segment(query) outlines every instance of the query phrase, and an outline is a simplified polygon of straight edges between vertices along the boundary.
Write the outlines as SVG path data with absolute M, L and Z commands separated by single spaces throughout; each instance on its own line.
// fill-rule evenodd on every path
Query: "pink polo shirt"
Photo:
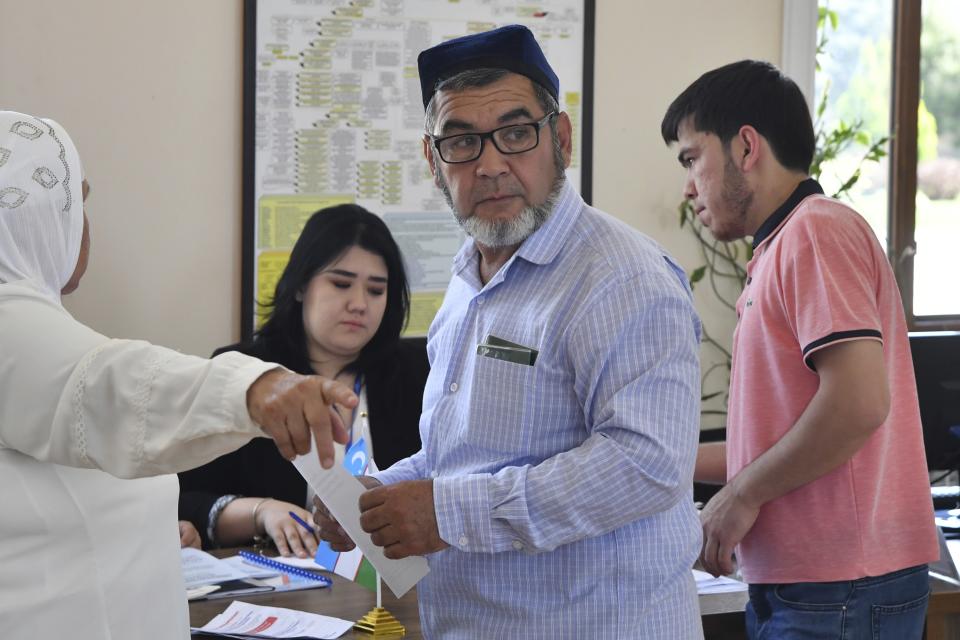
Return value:
M 820 190 L 808 179 L 760 231 L 754 256 L 747 266 L 748 283 L 737 304 L 739 320 L 734 336 L 727 442 L 727 477 L 731 478 L 780 439 L 794 425 L 818 389 L 819 379 L 808 356 L 837 342 L 862 339 L 882 341 L 891 398 L 890 414 L 885 422 L 852 458 L 830 473 L 763 506 L 756 523 L 737 550 L 744 579 L 751 583 L 825 582 L 874 576 L 935 560 L 938 554 L 913 368 L 901 298 L 888 260 L 867 223 L 849 207 L 821 195 L 805 195 Z

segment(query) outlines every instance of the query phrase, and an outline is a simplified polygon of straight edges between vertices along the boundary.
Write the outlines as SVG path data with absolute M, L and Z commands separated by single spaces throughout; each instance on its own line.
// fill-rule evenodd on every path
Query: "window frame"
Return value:
M 916 212 L 918 111 L 920 98 L 920 73 L 922 18 L 922 0 L 894 0 L 893 39 L 892 53 L 890 186 L 888 208 L 888 252 L 900 289 L 908 325 L 911 331 L 960 330 L 960 315 L 916 316 L 913 311 Z
M 908 327 L 912 331 L 931 331 L 960 330 L 960 315 L 915 316 L 913 310 L 917 175 L 917 147 L 918 125 L 917 118 L 920 96 L 920 77 L 922 14 L 922 0 L 893 0 L 893 22 L 891 72 L 891 105 L 887 240 L 886 252 L 899 286 Z M 784 71 L 797 82 L 812 107 L 814 97 L 814 78 L 811 69 L 816 50 L 816 20 L 819 4 L 818 0 L 783 0 L 784 39 L 782 53 Z

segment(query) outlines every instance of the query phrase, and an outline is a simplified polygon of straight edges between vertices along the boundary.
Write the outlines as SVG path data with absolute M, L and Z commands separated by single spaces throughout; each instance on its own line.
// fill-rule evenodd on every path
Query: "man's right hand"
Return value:
M 330 468 L 334 462 L 333 441 L 345 444 L 348 440 L 348 433 L 334 408 L 334 403 L 350 408 L 355 407 L 358 401 L 356 395 L 347 387 L 335 381 L 319 376 L 305 376 L 280 368 L 263 373 L 247 390 L 247 407 L 250 416 L 276 444 L 281 454 L 288 461 L 311 450 L 311 433 L 323 468 Z
M 319 498 L 315 496 L 313 500 L 315 509 L 313 519 L 317 527 L 317 531 L 320 538 L 328 542 L 333 551 L 342 552 L 350 551 L 354 548 L 355 544 Z M 370 476 L 358 476 L 357 478 L 367 490 L 383 485 L 379 481 Z

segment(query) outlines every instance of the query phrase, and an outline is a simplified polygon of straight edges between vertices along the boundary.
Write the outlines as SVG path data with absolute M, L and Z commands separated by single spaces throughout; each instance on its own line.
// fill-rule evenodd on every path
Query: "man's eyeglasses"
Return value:
M 519 154 L 533 149 L 538 146 L 540 130 L 558 112 L 552 111 L 536 122 L 509 125 L 486 132 L 459 134 L 443 137 L 430 136 L 440 157 L 445 163 L 454 164 L 470 162 L 479 158 L 483 151 L 484 140 L 490 139 L 500 154 Z

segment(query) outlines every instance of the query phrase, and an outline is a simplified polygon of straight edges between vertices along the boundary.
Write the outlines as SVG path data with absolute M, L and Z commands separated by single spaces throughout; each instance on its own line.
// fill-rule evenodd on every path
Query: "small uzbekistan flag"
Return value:
M 315 557 L 315 562 L 338 575 L 354 581 L 372 591 L 376 591 L 377 574 L 374 568 L 356 546 L 351 552 L 337 552 L 331 549 L 327 542 L 321 541 Z M 352 475 L 357 476 L 364 474 L 368 471 L 377 472 L 376 466 L 368 456 L 365 441 L 361 438 L 347 450 L 343 464 Z

